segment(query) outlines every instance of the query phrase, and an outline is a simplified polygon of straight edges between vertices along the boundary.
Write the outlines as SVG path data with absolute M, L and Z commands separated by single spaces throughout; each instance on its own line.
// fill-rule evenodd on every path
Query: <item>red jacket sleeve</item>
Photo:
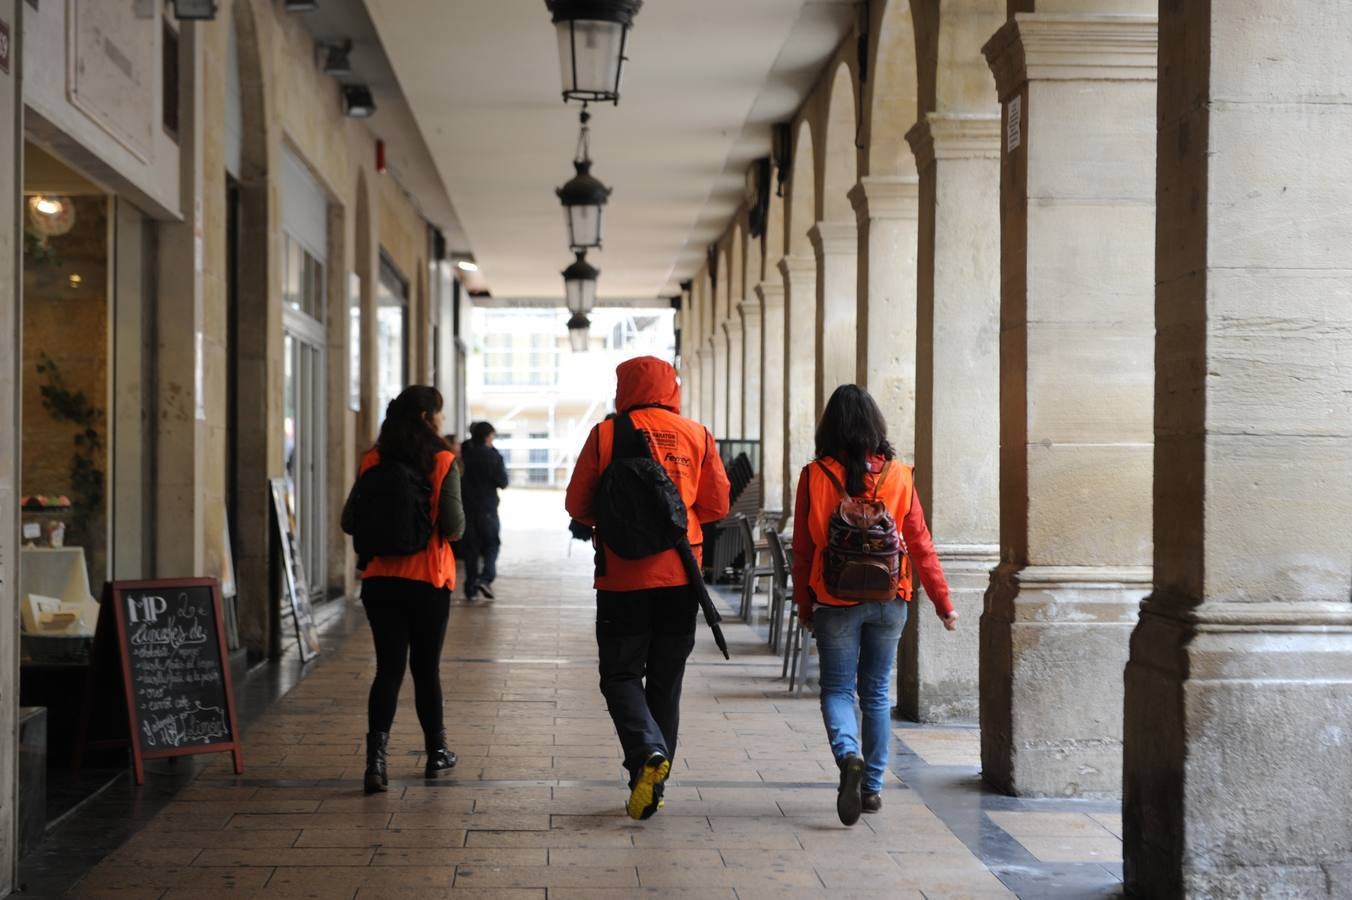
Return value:
M 809 612 L 815 598 L 810 584 L 812 566 L 816 551 L 810 527 L 810 494 L 808 486 L 808 469 L 804 468 L 799 477 L 794 508 L 792 550 L 793 554 L 792 572 L 795 602 L 802 614 Z
M 728 514 L 730 507 L 730 482 L 713 440 L 706 428 L 704 435 L 705 447 L 697 492 L 691 511 L 701 524 L 718 521 Z
M 577 459 L 565 496 L 565 507 L 570 516 L 583 524 L 592 526 L 596 524 L 593 511 L 594 496 L 600 475 L 599 426 L 592 429 Z
M 950 597 L 950 590 L 928 528 L 918 493 L 913 493 L 911 508 L 903 519 L 901 531 L 906 543 L 915 573 L 938 614 L 942 617 L 954 610 Z

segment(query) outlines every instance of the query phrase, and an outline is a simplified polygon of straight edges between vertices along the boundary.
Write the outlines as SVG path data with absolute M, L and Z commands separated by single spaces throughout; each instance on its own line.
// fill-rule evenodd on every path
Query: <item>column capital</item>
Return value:
M 818 222 L 807 233 L 818 259 L 828 256 L 858 253 L 858 229 L 855 222 L 841 221 L 837 222 Z
M 917 176 L 864 176 L 847 194 L 856 212 L 859 228 L 874 219 L 903 220 L 916 220 L 918 216 L 918 202 L 919 180 Z
M 1155 81 L 1157 72 L 1158 20 L 1154 15 L 1047 15 L 1018 13 L 998 30 L 982 49 L 996 81 L 998 95 L 1002 101 L 1018 92 L 1025 82 L 1040 80 L 1104 80 Z
M 782 308 L 784 300 L 785 290 L 783 282 L 761 281 L 754 289 L 761 302 L 763 309 L 775 309 Z
M 816 261 L 814 257 L 798 255 L 787 255 L 778 262 L 778 267 L 782 275 L 787 279 L 792 280 L 796 278 L 815 277 L 816 271 Z
M 907 132 L 906 138 L 915 156 L 918 168 L 922 171 L 938 159 L 999 159 L 1001 148 L 1000 114 L 972 114 L 930 113 Z
M 761 315 L 761 308 L 759 303 L 753 300 L 745 300 L 738 304 L 737 308 L 742 318 L 744 325 L 750 324 L 752 321 L 759 322 Z
M 736 336 L 740 336 L 742 329 L 742 322 L 740 318 L 730 317 L 723 322 L 722 326 L 726 336 L 730 338 Z

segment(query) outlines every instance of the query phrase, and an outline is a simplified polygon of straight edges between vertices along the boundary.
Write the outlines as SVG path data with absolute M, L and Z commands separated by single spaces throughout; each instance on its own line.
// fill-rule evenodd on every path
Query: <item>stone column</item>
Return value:
M 1352 180 L 1348 176 L 1352 66 L 1345 39 L 1352 30 L 1352 6 L 1341 2 L 1241 3 L 1198 0 L 1160 5 L 1156 262 L 1154 588 L 1132 636 L 1126 675 L 1124 755 L 1124 847 L 1126 888 L 1135 896 L 1345 898 L 1352 882 L 1352 575 L 1352 269 Z
M 917 721 L 974 720 L 978 713 L 978 626 L 990 571 L 998 560 L 999 218 L 999 120 L 997 115 L 931 113 L 907 133 L 919 170 L 917 291 L 916 484 L 963 623 L 957 633 L 947 634 L 926 599 L 920 597 L 904 633 L 899 664 L 899 713 Z
M 714 332 L 710 340 L 711 352 L 713 363 L 713 402 L 712 411 L 713 431 L 715 438 L 727 438 L 731 436 L 728 429 L 728 392 L 729 374 L 728 341 L 725 329 L 726 319 L 715 323 Z
M 727 341 L 727 364 L 728 368 L 727 389 L 727 437 L 737 439 L 744 438 L 743 410 L 742 403 L 744 393 L 743 350 L 743 334 L 742 321 L 739 314 L 734 313 L 723 325 Z
M 918 177 L 865 176 L 849 193 L 858 218 L 857 365 L 855 380 L 875 397 L 887 420 L 890 439 L 904 459 L 913 459 L 915 436 L 915 380 L 918 195 Z
M 816 421 L 815 394 L 817 358 L 816 296 L 817 282 L 815 261 L 811 258 L 789 255 L 780 260 L 779 268 L 784 280 L 785 313 L 784 388 L 785 427 L 783 456 L 784 472 L 784 509 L 790 512 L 794 502 L 799 471 L 812 459 Z
M 761 342 L 761 392 L 760 396 L 763 486 L 763 508 L 788 512 L 792 499 L 785 496 L 785 444 L 786 428 L 785 377 L 785 288 L 782 280 L 766 280 L 757 285 L 756 292 L 760 302 L 762 323 Z
M 206 460 L 203 337 L 203 273 L 205 248 L 198 245 L 204 230 L 202 196 L 204 135 L 202 25 L 185 22 L 180 39 L 180 199 L 183 221 L 158 226 L 158 252 L 156 381 L 157 393 L 155 569 L 158 577 L 185 577 L 202 574 L 204 564 L 204 465 Z
M 700 420 L 717 438 L 718 434 L 716 426 L 715 405 L 716 382 L 713 338 L 709 337 L 705 340 L 701 355 L 701 393 Z
M 23 65 L 22 44 L 24 3 L 20 0 L 0 0 L 0 20 L 9 25 L 8 70 L 0 70 L 0 161 L 0 247 L 0 607 L 11 612 L 0 620 L 0 716 L 6 739 L 0 741 L 0 895 L 8 895 L 14 888 L 18 857 L 17 765 L 19 640 L 18 635 L 18 557 L 20 542 L 21 438 L 22 217 L 23 149 L 23 106 L 20 75 Z
M 1150 581 L 1154 316 L 1154 171 L 1156 20 L 1153 16 L 1016 14 L 984 47 L 1006 112 L 1002 173 L 1001 470 L 1001 564 L 993 574 L 982 621 L 981 710 L 984 778 L 1003 792 L 1032 796 L 1109 795 L 1121 791 L 1121 679 L 1130 633 Z
M 820 222 L 807 232 L 815 253 L 817 274 L 815 413 L 819 414 L 835 388 L 842 384 L 853 383 L 856 376 L 856 352 L 857 336 L 856 317 L 858 280 L 857 261 L 858 247 L 857 228 L 854 222 Z
M 761 440 L 761 386 L 763 375 L 762 370 L 761 305 L 758 299 L 749 299 L 739 304 L 738 311 L 741 318 L 743 336 L 742 361 L 742 437 L 748 440 Z

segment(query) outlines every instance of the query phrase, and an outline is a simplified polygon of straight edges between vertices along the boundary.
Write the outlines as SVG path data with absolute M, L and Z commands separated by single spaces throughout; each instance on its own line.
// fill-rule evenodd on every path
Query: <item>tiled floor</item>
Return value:
M 619 749 L 596 684 L 589 552 L 579 543 L 569 551 L 558 494 L 507 492 L 503 513 L 509 530 L 496 603 L 455 606 L 443 663 L 448 728 L 461 761 L 451 777 L 431 783 L 421 778 L 421 746 L 408 685 L 392 740 L 391 793 L 366 798 L 360 791 L 366 691 L 373 668 L 369 640 L 363 625 L 246 731 L 246 773 L 235 777 L 225 757 L 210 762 L 131 838 L 75 883 L 70 897 L 297 897 L 605 898 L 630 896 L 753 898 L 1112 896 L 1120 885 L 1120 823 L 1113 804 L 1029 803 L 986 794 L 979 786 L 975 729 L 899 726 L 884 811 L 846 830 L 834 816 L 835 774 L 814 697 L 790 697 L 779 679 L 780 665 L 750 628 L 733 623 L 727 629 L 734 660 L 723 662 L 703 628 L 686 679 L 681 745 L 663 811 L 642 824 L 624 817 Z

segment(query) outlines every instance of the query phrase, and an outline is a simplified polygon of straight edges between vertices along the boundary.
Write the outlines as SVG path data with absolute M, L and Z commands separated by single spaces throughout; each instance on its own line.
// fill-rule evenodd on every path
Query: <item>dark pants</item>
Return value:
M 376 674 L 368 697 L 368 731 L 390 732 L 406 667 L 412 670 L 417 716 L 425 734 L 437 734 L 444 726 L 439 666 L 450 610 L 450 591 L 421 581 L 386 577 L 366 578 L 362 584 L 362 599 L 373 636 L 376 654 Z
M 694 646 L 697 603 L 692 591 L 686 586 L 623 592 L 597 591 L 597 633 L 600 685 L 623 749 L 625 765 L 632 777 L 652 751 L 659 751 L 673 760 L 677 745 L 680 699 L 686 662 Z
M 496 577 L 497 560 L 501 546 L 500 533 L 500 519 L 496 511 L 474 513 L 467 511 L 467 528 L 461 543 L 461 549 L 465 575 L 465 592 L 467 597 L 472 597 L 479 584 L 491 585 Z

